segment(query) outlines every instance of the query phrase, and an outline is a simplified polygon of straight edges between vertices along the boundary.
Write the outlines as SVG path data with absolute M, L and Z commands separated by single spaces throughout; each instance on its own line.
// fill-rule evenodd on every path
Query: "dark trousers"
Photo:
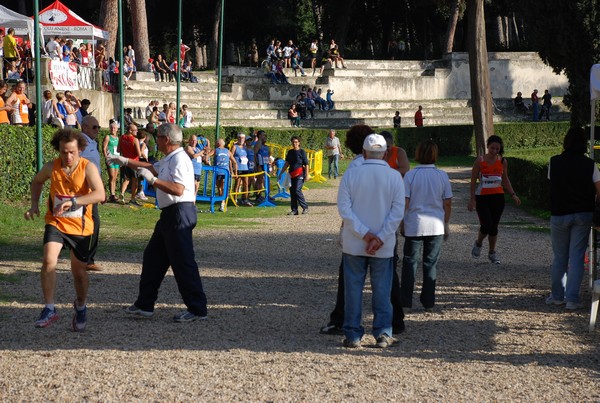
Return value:
M 87 264 L 94 264 L 95 262 L 94 258 L 97 251 L 98 246 L 98 242 L 100 227 L 100 220 L 99 213 L 98 204 L 93 204 L 92 209 L 92 217 L 94 225 L 94 231 L 91 238 L 91 241 Z
M 402 307 L 400 291 L 400 280 L 397 271 L 397 265 L 399 260 L 398 253 L 398 244 L 396 241 L 393 260 L 393 273 L 391 295 L 391 301 L 393 309 L 393 314 L 392 323 L 394 329 L 404 329 L 404 313 Z M 338 289 L 336 299 L 336 303 L 334 308 L 330 315 L 330 319 L 329 324 L 335 325 L 337 327 L 342 328 L 344 322 L 345 300 L 343 258 L 339 266 L 338 285 Z
M 144 252 L 142 272 L 139 287 L 139 294 L 135 305 L 143 310 L 152 312 L 158 295 L 158 290 L 170 265 L 172 269 L 179 291 L 189 312 L 195 315 L 202 316 L 207 315 L 207 302 L 195 257 L 192 232 L 197 220 L 197 212 L 194 202 L 187 202 L 174 204 L 163 209 L 159 220 L 156 224 L 154 232 Z
M 496 236 L 498 233 L 498 227 L 505 205 L 504 193 L 499 194 L 483 195 L 476 196 L 476 209 L 480 223 L 480 232 L 485 235 Z
M 304 177 L 300 176 L 296 178 L 291 178 L 290 196 L 291 202 L 291 211 L 298 211 L 298 205 L 300 205 L 304 211 L 308 206 L 306 202 L 302 190 Z
M 400 289 L 402 306 L 412 308 L 412 303 L 414 290 L 415 276 L 422 251 L 422 263 L 423 277 L 420 301 L 425 309 L 432 308 L 435 304 L 435 293 L 437 273 L 437 265 L 440 254 L 443 237 L 441 234 L 436 236 L 406 237 L 403 250 L 404 254 L 401 275 L 401 285 Z

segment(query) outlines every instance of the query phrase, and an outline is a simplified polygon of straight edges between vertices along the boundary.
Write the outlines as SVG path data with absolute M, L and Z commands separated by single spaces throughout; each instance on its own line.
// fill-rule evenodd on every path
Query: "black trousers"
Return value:
M 404 329 L 404 313 L 402 307 L 400 289 L 400 280 L 397 271 L 397 265 L 399 260 L 398 251 L 398 244 L 397 240 L 394 250 L 393 265 L 394 265 L 391 294 L 391 301 L 393 308 L 393 315 L 392 324 L 394 329 Z M 336 299 L 336 303 L 334 308 L 330 315 L 330 319 L 329 324 L 342 328 L 344 321 L 345 298 L 343 260 L 343 258 L 339 266 L 338 289 Z
M 291 211 L 298 211 L 298 204 L 304 210 L 308 208 L 308 206 L 306 202 L 302 190 L 304 177 L 300 176 L 296 178 L 291 178 L 290 196 L 291 202 Z
M 169 267 L 172 268 L 178 289 L 189 312 L 199 316 L 207 316 L 207 302 L 195 257 L 192 233 L 197 221 L 197 211 L 194 202 L 175 203 L 163 209 L 159 220 L 156 224 L 154 232 L 144 252 L 142 270 L 139 287 L 139 294 L 135 305 L 143 310 L 152 312 L 158 295 L 158 291 Z

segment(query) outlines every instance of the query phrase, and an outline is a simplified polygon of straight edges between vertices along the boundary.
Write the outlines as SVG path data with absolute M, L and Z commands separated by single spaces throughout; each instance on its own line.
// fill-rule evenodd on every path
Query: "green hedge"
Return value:
M 570 125 L 566 122 L 554 122 L 522 123 L 495 124 L 495 133 L 502 137 L 508 150 L 528 149 L 527 154 L 519 158 L 510 158 L 509 172 L 515 189 L 542 208 L 547 207 L 547 183 L 545 171 L 549 156 L 559 152 L 563 138 Z M 17 200 L 28 198 L 30 193 L 29 184 L 36 172 L 35 143 L 35 128 L 1 125 L 0 130 L 0 200 Z M 386 129 L 396 135 L 396 143 L 406 149 L 409 156 L 414 155 L 414 150 L 419 142 L 429 138 L 435 139 L 440 148 L 440 154 L 444 156 L 472 155 L 474 149 L 473 126 L 469 125 L 412 128 Z M 317 150 L 322 149 L 328 133 L 327 129 L 302 129 L 285 128 L 281 129 L 265 129 L 270 142 L 287 146 L 290 145 L 290 138 L 295 135 L 300 137 L 304 148 Z M 57 156 L 49 142 L 55 130 L 46 125 L 43 129 L 43 144 L 44 162 L 49 161 Z M 252 128 L 244 127 L 222 127 L 219 135 L 228 141 L 241 132 L 248 134 L 252 132 Z M 214 141 L 214 128 L 201 128 L 184 129 L 184 137 L 193 134 L 201 134 Z M 347 130 L 336 130 L 345 154 L 349 154 L 343 147 Z M 108 132 L 105 128 L 99 134 L 99 145 Z M 528 150 L 536 147 L 540 149 L 532 153 Z

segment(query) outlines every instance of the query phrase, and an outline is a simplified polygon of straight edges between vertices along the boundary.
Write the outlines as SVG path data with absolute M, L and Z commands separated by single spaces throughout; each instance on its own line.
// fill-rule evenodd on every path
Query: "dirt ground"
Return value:
M 498 250 L 502 265 L 491 265 L 486 258 L 486 246 L 479 261 L 471 259 L 470 250 L 478 227 L 476 215 L 466 210 L 468 169 L 449 169 L 455 194 L 450 238 L 443 246 L 439 267 L 436 311 L 429 313 L 421 308 L 416 291 L 414 309 L 406 318 L 406 332 L 399 336 L 399 344 L 384 350 L 373 348 L 374 338 L 366 336 L 363 348 L 349 350 L 341 346 L 342 336 L 319 335 L 319 328 L 326 324 L 334 303 L 341 252 L 336 242 L 340 221 L 335 204 L 337 187 L 306 191 L 311 214 L 259 220 L 261 224 L 242 229 L 203 229 L 201 220 L 195 232 L 196 253 L 209 303 L 209 320 L 179 325 L 170 318 L 184 308 L 171 274 L 164 280 L 155 314 L 151 319 L 133 319 L 121 311 L 136 298 L 142 249 L 116 245 L 113 251 L 97 258 L 105 270 L 91 275 L 88 330 L 80 335 L 69 331 L 73 287 L 66 259 L 59 264 L 57 299 L 60 320 L 47 329 L 34 329 L 33 322 L 41 311 L 38 263 L 0 260 L 0 273 L 27 272 L 20 283 L 0 283 L 2 294 L 16 296 L 14 302 L 0 306 L 0 401 L 478 401 L 600 401 L 600 330 L 588 334 L 590 294 L 584 277 L 583 309 L 572 313 L 543 303 L 549 291 L 549 267 L 552 257 L 549 234 L 535 229 L 546 228 L 549 223 L 526 215 L 511 206 L 506 209 L 500 231 Z M 364 298 L 364 321 L 368 332 L 372 321 L 368 286 Z

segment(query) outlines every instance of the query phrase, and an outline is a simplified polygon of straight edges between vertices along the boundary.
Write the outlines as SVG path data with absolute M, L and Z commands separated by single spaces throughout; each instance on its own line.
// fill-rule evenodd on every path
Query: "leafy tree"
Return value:
M 531 2 L 524 2 L 519 6 L 528 23 L 528 31 L 531 40 L 544 62 L 550 66 L 557 73 L 564 72 L 568 78 L 570 83 L 567 94 L 564 98 L 564 103 L 571 108 L 571 124 L 576 125 L 582 125 L 589 121 L 590 109 L 589 74 L 592 64 L 600 60 L 600 0 L 546 0 L 542 5 Z

